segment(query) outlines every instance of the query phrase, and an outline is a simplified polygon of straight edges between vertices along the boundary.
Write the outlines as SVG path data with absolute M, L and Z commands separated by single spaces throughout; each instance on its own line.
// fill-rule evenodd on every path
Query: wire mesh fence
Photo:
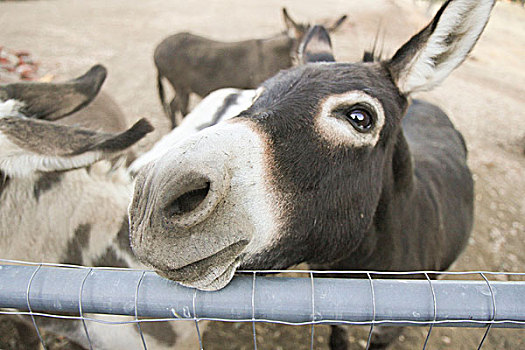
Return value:
M 314 345 L 315 324 L 365 325 L 370 327 L 366 349 L 370 346 L 372 331 L 379 326 L 426 326 L 428 330 L 423 349 L 427 346 L 433 327 L 486 327 L 478 348 L 482 347 L 487 335 L 493 327 L 525 328 L 525 273 L 511 273 L 480 271 L 456 272 L 423 271 L 401 272 L 357 271 L 307 271 L 301 270 L 243 271 L 225 288 L 216 292 L 205 292 L 185 287 L 160 277 L 151 271 L 20 262 L 0 259 L 0 314 L 26 315 L 30 318 L 44 347 L 45 345 L 35 318 L 40 317 L 80 321 L 89 347 L 94 348 L 88 324 L 110 325 L 135 324 L 144 350 L 148 347 L 141 325 L 151 322 L 164 321 L 193 322 L 201 350 L 203 347 L 199 321 L 252 322 L 254 349 L 258 349 L 256 323 L 265 322 L 289 325 L 311 325 L 311 349 Z M 127 319 L 101 319 L 94 314 L 125 315 Z M 304 277 L 276 277 L 277 273 L 301 275 Z M 495 277 L 515 281 L 494 281 Z M 436 279 L 439 275 L 451 279 Z M 470 280 L 459 280 L 466 277 Z

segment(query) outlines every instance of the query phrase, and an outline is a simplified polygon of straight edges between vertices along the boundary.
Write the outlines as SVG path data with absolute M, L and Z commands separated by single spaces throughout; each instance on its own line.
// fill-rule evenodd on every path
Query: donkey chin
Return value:
M 228 200 L 220 199 L 221 205 L 216 206 L 209 203 L 209 197 L 214 197 L 212 189 L 205 198 L 199 204 L 196 210 L 189 213 L 179 213 L 173 214 L 173 209 L 169 209 L 163 214 L 161 210 L 162 219 L 157 217 L 158 212 L 149 216 L 147 209 L 141 220 L 132 220 L 131 224 L 134 228 L 136 234 L 131 236 L 131 244 L 135 254 L 141 261 L 155 269 L 158 274 L 186 286 L 197 288 L 201 290 L 217 290 L 226 286 L 233 277 L 235 271 L 242 261 L 242 257 L 253 236 L 253 227 L 244 215 L 230 215 L 226 217 L 220 213 L 231 212 Z M 202 213 L 209 206 L 215 206 L 214 210 L 209 213 L 198 218 L 191 218 L 194 212 Z M 185 202 L 192 195 L 183 194 Z M 243 227 L 236 230 L 232 227 Z M 157 237 L 164 237 L 160 241 Z
M 231 226 L 218 223 L 214 215 L 194 226 L 184 228 L 176 227 L 170 222 L 172 218 L 165 218 L 160 227 L 151 226 L 151 222 L 160 221 L 147 219 L 139 223 L 132 221 L 132 225 L 139 228 L 131 238 L 131 245 L 135 254 L 142 262 L 156 270 L 159 275 L 189 287 L 193 287 L 202 290 L 217 290 L 226 286 L 233 277 L 235 271 L 241 263 L 246 248 L 251 240 L 251 230 L 245 225 L 245 229 L 234 235 L 226 234 L 232 231 Z M 209 227 L 214 227 L 214 231 L 210 231 Z M 160 240 L 155 238 L 160 236 L 164 238 Z M 223 210 L 219 207 L 218 212 Z
M 177 282 L 185 286 L 192 287 L 203 290 L 217 290 L 226 286 L 230 281 L 241 262 L 240 254 L 244 248 L 249 243 L 245 239 L 223 249 L 213 255 L 200 260 L 177 269 L 159 270 L 155 270 L 159 275 Z

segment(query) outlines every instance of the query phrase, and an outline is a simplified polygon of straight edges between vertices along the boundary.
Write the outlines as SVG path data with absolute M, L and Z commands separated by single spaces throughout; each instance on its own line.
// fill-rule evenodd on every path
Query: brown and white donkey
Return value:
M 124 115 L 106 94 L 98 94 L 106 75 L 106 69 L 99 64 L 77 79 L 60 83 L 17 83 L 0 86 L 0 258 L 40 262 L 74 264 L 92 266 L 140 267 L 129 246 L 127 209 L 132 195 L 132 183 L 125 168 L 112 160 L 123 155 L 134 144 L 153 129 L 146 120 L 141 120 L 126 131 Z M 142 326 L 151 349 L 171 349 L 175 345 L 184 348 L 184 341 L 193 344 L 197 341 L 194 324 L 153 323 Z M 93 347 L 99 349 L 141 348 L 141 340 L 135 325 L 113 327 L 88 321 L 88 328 Z M 81 323 L 77 321 L 62 321 L 38 317 L 38 325 L 57 334 L 65 336 L 88 349 L 89 345 Z M 25 331 L 24 338 L 30 338 L 31 324 Z M 19 322 L 3 316 L 1 322 Z M 15 344 L 16 348 L 27 348 L 28 344 Z M 8 334 L 4 334 L 1 341 L 7 341 Z

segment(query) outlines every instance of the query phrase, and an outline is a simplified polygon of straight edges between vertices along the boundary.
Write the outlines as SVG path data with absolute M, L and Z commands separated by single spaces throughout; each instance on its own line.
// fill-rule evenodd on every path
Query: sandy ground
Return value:
M 167 131 L 168 124 L 158 100 L 152 54 L 156 45 L 166 36 L 181 31 L 190 31 L 224 41 L 269 36 L 283 29 L 279 8 L 286 6 L 293 17 L 300 21 L 320 22 L 335 18 L 345 13 L 349 15 L 349 20 L 333 38 L 336 56 L 341 61 L 359 60 L 363 50 L 370 47 L 379 25 L 382 29 L 385 54 L 390 54 L 429 20 L 433 12 L 425 2 L 382 0 L 326 0 L 322 2 L 312 0 L 264 1 L 223 0 L 201 1 L 62 0 L 58 1 L 0 2 L 0 44 L 12 49 L 29 50 L 40 63 L 40 73 L 52 73 L 57 81 L 80 75 L 95 63 L 103 63 L 110 72 L 103 89 L 113 95 L 132 122 L 141 117 L 148 117 L 157 127 L 156 132 L 140 145 L 143 150 Z M 468 247 L 455 266 L 454 270 L 484 270 L 525 271 L 525 46 L 525 8 L 507 3 L 498 3 L 484 34 L 470 57 L 443 85 L 432 92 L 418 95 L 436 103 L 447 111 L 466 139 L 470 152 L 469 163 L 473 171 L 476 184 L 476 217 L 473 233 Z M 309 349 L 310 328 L 257 325 L 257 342 L 260 349 Z M 205 349 L 253 349 L 251 324 L 212 324 L 204 335 Z M 481 329 L 447 329 L 434 329 L 429 346 L 433 349 L 476 349 L 483 334 Z M 483 349 L 525 349 L 525 332 L 516 330 L 491 330 Z M 412 328 L 404 332 L 391 349 L 421 349 L 427 330 L 423 328 Z M 351 349 L 363 349 L 368 328 L 351 328 Z M 316 349 L 327 349 L 328 328 L 320 325 L 316 330 Z

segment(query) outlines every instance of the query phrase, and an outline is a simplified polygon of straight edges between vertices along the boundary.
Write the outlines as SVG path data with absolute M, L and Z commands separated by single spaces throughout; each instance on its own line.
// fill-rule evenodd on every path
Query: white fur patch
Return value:
M 268 168 L 267 159 L 267 140 L 263 139 L 262 135 L 245 123 L 224 123 L 225 136 L 223 149 L 230 154 L 231 190 L 236 202 L 241 205 L 249 216 L 254 227 L 254 235 L 249 243 L 243 251 L 246 255 L 245 259 L 249 259 L 253 255 L 257 254 L 270 247 L 278 240 L 279 226 L 277 200 L 266 181 Z M 216 147 L 216 144 L 211 146 Z
M 166 151 L 179 142 L 192 135 L 198 132 L 199 127 L 211 123 L 217 111 L 221 108 L 228 96 L 235 93 L 240 93 L 235 103 L 229 106 L 224 112 L 221 117 L 221 122 L 232 118 L 252 105 L 256 91 L 254 90 L 242 90 L 230 88 L 225 88 L 213 92 L 204 98 L 184 119 L 181 124 L 155 144 L 152 149 L 139 157 L 130 165 L 129 169 L 131 174 L 137 173 L 139 169 L 150 162 L 161 158 L 166 152 Z
M 5 101 L 4 102 L 0 101 L 0 118 L 8 117 L 13 116 L 17 116 L 21 115 L 19 111 L 24 105 L 22 102 L 12 99 Z
M 406 67 L 396 83 L 402 92 L 407 93 L 432 89 L 443 81 L 455 68 L 461 64 L 475 44 L 486 24 L 494 4 L 494 0 L 456 0 L 451 2 L 443 12 L 435 30 L 430 37 L 425 45 Z M 435 66 L 433 58 L 443 54 L 448 55 L 447 59 Z M 457 34 L 459 39 L 447 44 L 448 34 Z
M 276 200 L 266 184 L 266 140 L 245 121 L 229 121 L 203 130 L 171 147 L 165 157 L 160 158 L 155 164 L 154 172 L 176 176 L 196 169 L 206 176 L 212 175 L 212 181 L 226 181 L 230 184 L 211 184 L 212 188 L 222 188 L 220 196 L 222 202 L 214 211 L 208 212 L 199 219 L 200 233 L 205 236 L 222 234 L 232 236 L 223 240 L 233 239 L 229 245 L 242 238 L 251 240 L 243 251 L 248 254 L 253 254 L 267 248 L 276 239 L 277 229 Z M 229 173 L 224 176 L 216 175 L 215 169 Z M 169 193 L 148 193 L 152 196 L 169 195 Z M 162 184 L 156 184 L 158 187 L 162 188 Z
M 378 141 L 380 132 L 384 124 L 385 118 L 383 107 L 378 100 L 362 91 L 356 90 L 339 95 L 329 96 L 323 103 L 320 111 L 315 119 L 316 127 L 320 134 L 329 141 L 338 145 L 344 145 L 356 147 L 375 146 Z M 373 108 L 375 112 L 374 123 L 371 131 L 364 133 L 358 131 L 348 122 L 340 119 L 333 114 L 334 110 L 342 106 L 346 106 L 350 107 L 357 104 L 365 104 Z

